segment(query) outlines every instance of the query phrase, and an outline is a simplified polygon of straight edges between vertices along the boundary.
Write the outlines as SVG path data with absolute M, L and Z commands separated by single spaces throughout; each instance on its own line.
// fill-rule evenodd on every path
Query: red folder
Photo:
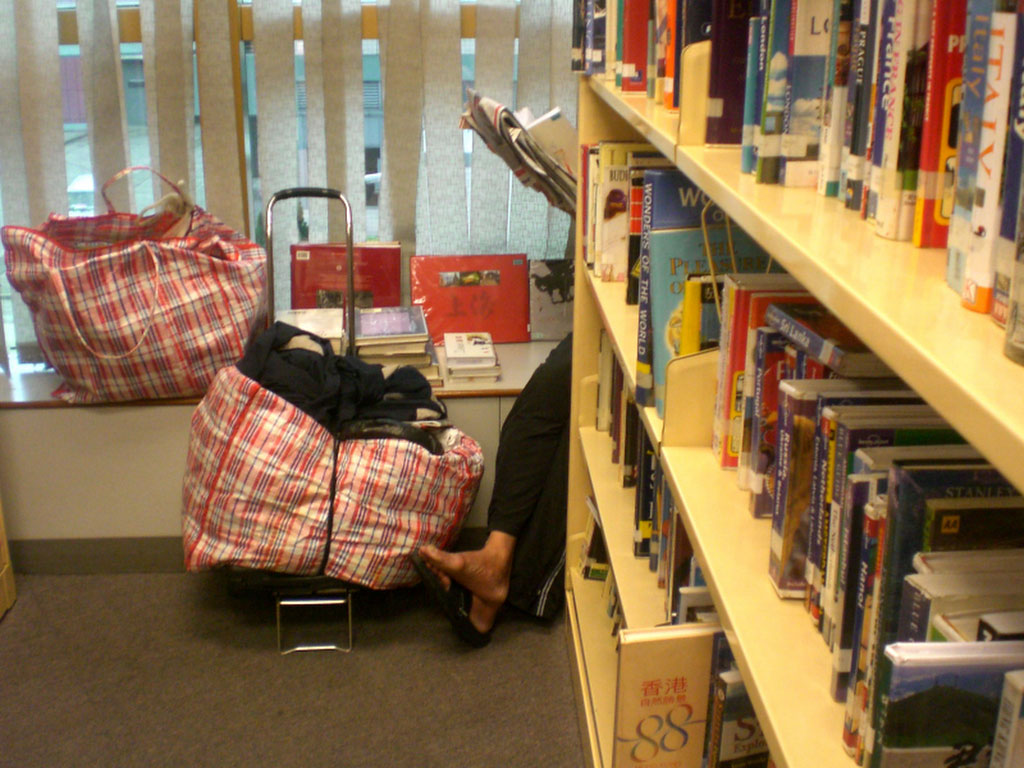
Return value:
M 525 254 L 452 256 L 446 255 L 413 256 L 410 260 L 410 286 L 412 303 L 422 305 L 434 344 L 442 344 L 444 333 L 488 331 L 495 343 L 530 341 L 529 314 L 529 283 L 528 262 Z
M 293 309 L 344 307 L 347 275 L 346 245 L 342 243 L 302 244 L 291 245 L 291 296 Z M 401 304 L 401 246 L 397 242 L 379 243 L 355 243 L 354 281 L 355 303 L 358 308 L 397 306 Z

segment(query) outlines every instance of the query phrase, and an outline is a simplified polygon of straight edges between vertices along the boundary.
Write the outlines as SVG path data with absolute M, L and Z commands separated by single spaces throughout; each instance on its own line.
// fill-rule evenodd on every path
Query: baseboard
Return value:
M 15 573 L 62 575 L 66 574 L 147 573 L 180 572 L 184 570 L 182 544 L 180 537 L 140 537 L 134 538 L 49 539 L 41 540 L 11 540 L 8 545 Z M 468 527 L 463 529 L 452 549 L 459 550 L 480 548 L 488 531 L 482 527 Z
M 13 566 L 16 573 L 63 575 L 74 574 L 183 572 L 184 568 L 181 537 L 140 537 L 134 538 L 57 539 L 33 540 L 10 540 L 9 547 Z

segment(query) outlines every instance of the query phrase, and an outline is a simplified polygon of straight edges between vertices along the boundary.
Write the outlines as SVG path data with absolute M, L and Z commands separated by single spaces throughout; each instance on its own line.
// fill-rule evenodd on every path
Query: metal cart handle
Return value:
M 345 206 L 347 281 L 345 312 L 345 323 L 347 327 L 346 354 L 355 355 L 355 300 L 353 224 L 352 209 L 346 197 L 338 190 L 320 187 L 293 187 L 277 191 L 271 195 L 267 202 L 265 211 L 266 233 L 266 271 L 267 275 L 266 288 L 266 298 L 268 323 L 272 325 L 274 321 L 273 279 L 274 273 L 272 211 L 275 204 L 280 201 L 292 198 L 332 198 L 341 201 Z

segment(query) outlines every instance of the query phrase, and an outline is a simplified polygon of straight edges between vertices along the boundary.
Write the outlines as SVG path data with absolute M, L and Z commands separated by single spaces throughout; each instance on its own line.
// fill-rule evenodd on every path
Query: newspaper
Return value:
M 482 139 L 488 148 L 503 160 L 523 184 L 544 194 L 550 204 L 571 215 L 575 214 L 576 178 L 571 169 L 551 155 L 530 133 L 507 107 L 468 88 L 468 100 L 460 120 L 460 127 L 474 130 Z

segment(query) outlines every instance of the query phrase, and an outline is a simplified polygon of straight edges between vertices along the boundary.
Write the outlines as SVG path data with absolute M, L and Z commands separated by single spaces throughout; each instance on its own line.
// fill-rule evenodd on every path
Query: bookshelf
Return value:
M 0 511 L 0 618 L 12 606 L 16 598 L 13 570 L 10 558 L 4 525 L 2 509 Z
M 673 117 L 641 96 L 623 95 L 603 78 L 580 78 L 579 141 L 646 138 L 701 187 L 741 227 L 867 343 L 1020 489 L 1024 487 L 1024 370 L 1002 355 L 1003 332 L 987 317 L 966 311 L 945 283 L 945 251 L 884 240 L 854 214 L 812 190 L 758 184 L 739 171 L 739 149 L 676 145 Z M 843 708 L 828 695 L 829 651 L 799 602 L 779 600 L 767 577 L 769 521 L 750 518 L 746 494 L 736 488 L 735 473 L 720 470 L 709 449 L 715 366 L 708 361 L 670 367 L 665 420 L 658 419 L 651 408 L 642 409 L 642 420 L 655 441 L 682 520 L 704 570 L 765 735 L 780 768 L 847 768 L 854 764 L 841 746 Z M 636 307 L 625 307 L 623 286 L 598 282 L 581 265 L 577 273 L 574 345 L 573 424 L 578 425 L 570 454 L 569 537 L 583 530 L 586 493 L 595 492 L 603 519 L 611 514 L 632 515 L 632 494 L 598 493 L 598 478 L 612 474 L 605 452 L 597 449 L 585 381 L 597 371 L 598 336 L 605 331 L 624 370 L 627 386 L 635 386 Z M 615 726 L 608 686 L 621 660 L 613 652 L 591 653 L 592 634 L 610 632 L 610 621 L 596 622 L 590 594 L 568 578 L 570 648 L 575 652 L 582 707 L 591 765 L 611 768 L 608 748 Z M 661 593 L 639 576 L 620 585 L 628 627 L 653 626 L 664 606 Z M 626 547 L 609 539 L 623 534 L 606 526 L 609 549 Z M 630 568 L 612 554 L 612 571 Z M 582 256 L 577 232 L 577 260 Z

